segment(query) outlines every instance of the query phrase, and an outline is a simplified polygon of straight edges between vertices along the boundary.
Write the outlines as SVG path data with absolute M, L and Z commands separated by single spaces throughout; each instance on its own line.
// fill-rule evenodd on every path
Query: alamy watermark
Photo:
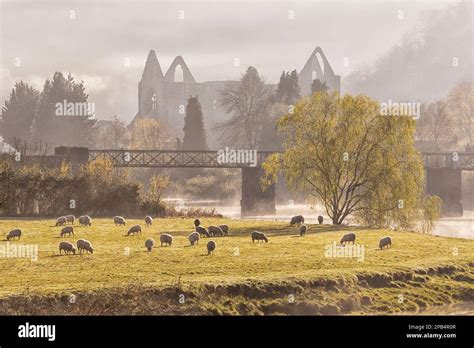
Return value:
M 257 167 L 257 150 L 243 149 L 235 150 L 225 146 L 225 149 L 218 150 L 217 157 L 217 162 L 220 164 L 247 164 L 251 167 Z
M 421 103 L 417 102 L 395 102 L 390 99 L 386 102 L 380 102 L 380 114 L 384 116 L 409 116 L 419 120 L 420 116 Z
M 334 242 L 325 246 L 325 258 L 357 258 L 357 261 L 362 262 L 365 258 L 365 249 L 364 245 L 357 244 L 344 246 Z
M 28 258 L 32 261 L 38 261 L 38 245 L 34 244 L 20 244 L 7 242 L 0 244 L 0 258 Z
M 95 103 L 91 102 L 69 102 L 66 100 L 64 100 L 55 104 L 55 112 L 56 116 L 80 116 L 95 117 Z

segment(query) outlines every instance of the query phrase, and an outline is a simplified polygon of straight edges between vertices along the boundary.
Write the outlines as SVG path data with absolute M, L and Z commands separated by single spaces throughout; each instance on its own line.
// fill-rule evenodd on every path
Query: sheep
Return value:
M 58 218 L 56 222 L 55 226 L 61 226 L 66 224 L 67 222 L 67 220 L 65 216 L 62 216 Z
M 67 226 L 63 228 L 62 229 L 60 235 L 62 237 L 66 235 L 71 235 L 71 233 L 74 237 L 74 231 L 73 226 Z
M 124 218 L 120 216 L 115 216 L 114 218 L 114 222 L 116 226 L 119 225 L 124 225 L 125 227 L 126 223 L 126 222 Z
M 127 234 L 127 236 L 129 236 L 136 233 L 137 234 L 141 234 L 141 226 L 139 225 L 135 225 L 133 226 L 129 229 L 129 230 Z
M 304 221 L 305 221 L 303 216 L 302 215 L 298 215 L 293 217 L 292 218 L 290 222 L 290 226 L 292 226 L 296 224 L 298 225 L 302 223 L 304 223 Z
M 300 236 L 302 237 L 306 234 L 307 228 L 307 226 L 306 225 L 302 225 L 300 228 Z
M 318 218 L 318 220 L 319 224 L 323 224 L 323 216 L 319 215 Z
M 208 255 L 209 255 L 215 251 L 216 247 L 216 242 L 211 240 L 207 243 L 207 247 Z
M 194 222 L 195 227 L 198 227 L 201 223 L 199 219 L 195 219 Z
M 200 237 L 199 233 L 197 232 L 192 232 L 188 237 L 188 239 L 192 247 L 194 244 L 198 244 Z
M 209 226 L 208 229 L 210 235 L 213 236 L 223 236 L 224 234 L 224 233 L 220 227 L 214 226 Z
M 201 236 L 210 237 L 210 235 L 208 231 L 203 227 L 202 226 L 198 226 L 197 228 L 196 226 L 196 233 L 197 231 L 200 235 Z
M 170 246 L 172 245 L 173 237 L 169 234 L 161 234 L 160 237 L 161 246 L 168 244 Z
M 79 239 L 76 244 L 77 244 L 77 248 L 78 250 L 81 255 L 84 250 L 93 254 L 93 248 L 90 242 L 86 240 L 82 239 Z
M 59 248 L 60 253 L 61 255 L 63 250 L 65 253 L 66 254 L 70 254 L 71 252 L 74 254 L 75 254 L 77 249 L 76 248 L 72 243 L 65 241 L 61 242 L 60 241 Z
M 154 240 L 150 238 L 145 241 L 145 246 L 149 252 L 151 251 L 154 246 L 155 242 Z
M 343 236 L 340 242 L 341 245 L 345 245 L 348 242 L 352 242 L 352 244 L 354 244 L 356 239 L 356 235 L 353 233 L 348 233 Z
M 78 219 L 78 220 L 80 224 L 80 225 L 87 226 L 91 226 L 91 218 L 87 215 L 83 215 L 85 216 L 80 216 Z
M 264 233 L 257 231 L 253 231 L 251 235 L 252 241 L 253 243 L 255 240 L 260 241 L 266 241 L 264 242 L 268 243 L 268 239 Z
M 148 215 L 148 216 L 145 217 L 145 222 L 147 226 L 151 226 L 153 222 L 153 218 L 152 217 Z
M 71 224 L 74 224 L 75 220 L 75 216 L 73 215 L 67 215 L 66 218 L 66 220 L 68 223 L 71 222 Z
M 219 225 L 219 226 L 223 232 L 226 237 L 228 234 L 229 229 L 228 225 Z
M 379 240 L 379 247 L 381 250 L 386 246 L 388 250 L 389 246 L 391 249 L 392 242 L 391 237 L 388 236 L 383 238 Z
M 9 242 L 10 239 L 17 238 L 19 241 L 21 236 L 22 231 L 19 229 L 13 229 L 15 230 L 11 230 L 8 234 L 7 237 L 6 237 Z

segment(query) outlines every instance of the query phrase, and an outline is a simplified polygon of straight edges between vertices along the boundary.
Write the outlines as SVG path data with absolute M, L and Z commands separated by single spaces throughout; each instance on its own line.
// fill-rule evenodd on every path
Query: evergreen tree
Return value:
M 293 70 L 291 73 L 283 71 L 278 85 L 275 98 L 277 102 L 279 102 L 290 105 L 295 103 L 300 97 L 300 89 L 298 81 L 298 76 L 296 70 Z
M 31 127 L 34 119 L 39 97 L 39 91 L 31 87 L 27 83 L 21 82 L 16 83 L 10 94 L 9 100 L 5 101 L 5 105 L 2 109 L 2 121 L 0 127 L 0 134 L 8 141 L 15 139 L 27 141 L 31 138 Z
M 188 98 L 188 103 L 186 107 L 186 114 L 184 122 L 184 136 L 182 146 L 182 150 L 208 150 L 206 135 L 203 119 L 202 109 L 197 96 Z
M 317 92 L 324 92 L 328 91 L 328 87 L 326 83 L 327 82 L 321 82 L 317 77 L 313 82 L 311 88 L 312 94 L 313 94 Z

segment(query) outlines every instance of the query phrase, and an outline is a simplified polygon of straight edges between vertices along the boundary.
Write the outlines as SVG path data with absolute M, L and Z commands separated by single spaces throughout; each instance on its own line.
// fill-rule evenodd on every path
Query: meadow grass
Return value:
M 60 238 L 61 227 L 54 227 L 54 220 L 0 220 L 0 243 L 6 246 L 8 242 L 3 238 L 12 228 L 22 228 L 23 234 L 20 241 L 9 241 L 10 245 L 38 245 L 38 260 L 0 257 L 0 312 L 12 313 L 6 302 L 10 298 L 61 296 L 78 293 L 98 294 L 112 292 L 117 300 L 121 291 L 143 293 L 150 291 L 157 297 L 157 290 L 178 289 L 193 298 L 193 308 L 187 308 L 192 313 L 244 314 L 315 313 L 401 312 L 418 310 L 429 305 L 441 305 L 458 301 L 474 299 L 474 240 L 447 238 L 409 232 L 309 224 L 306 236 L 300 237 L 298 228 L 283 222 L 238 220 L 208 218 L 201 220 L 204 226 L 226 224 L 230 227 L 229 236 L 211 238 L 217 242 L 216 252 L 208 257 L 206 247 L 209 238 L 201 238 L 198 245 L 190 246 L 187 237 L 194 230 L 193 219 L 181 218 L 158 218 L 147 228 L 142 220 L 127 220 L 127 226 L 115 226 L 111 218 L 93 220 L 92 227 L 74 226 L 76 236 Z M 365 248 L 357 257 L 328 257 L 327 248 L 340 240 L 343 234 L 351 231 L 357 234 L 356 244 Z M 79 238 L 90 240 L 94 248 L 94 254 L 59 255 L 58 244 L 65 239 L 74 243 Z M 250 233 L 255 230 L 266 232 L 270 243 L 252 243 Z M 172 247 L 160 247 L 159 236 L 162 232 L 172 234 L 174 239 Z M 378 246 L 379 239 L 389 234 L 393 241 L 392 249 L 380 250 Z M 135 224 L 142 225 L 142 236 L 126 236 L 129 227 Z M 144 243 L 147 238 L 154 238 L 156 245 L 152 252 L 147 252 Z M 155 308 L 149 303 L 150 313 L 167 312 L 162 308 Z M 169 312 L 187 312 L 183 307 Z

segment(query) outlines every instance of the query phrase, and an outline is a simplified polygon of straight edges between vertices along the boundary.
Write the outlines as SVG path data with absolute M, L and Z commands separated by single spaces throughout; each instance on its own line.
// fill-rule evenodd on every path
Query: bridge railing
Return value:
M 246 150 L 239 150 L 234 152 L 214 151 L 184 150 L 125 150 L 89 150 L 89 161 L 99 158 L 105 158 L 111 161 L 115 167 L 150 167 L 173 168 L 241 168 L 261 166 L 267 157 L 274 152 Z

